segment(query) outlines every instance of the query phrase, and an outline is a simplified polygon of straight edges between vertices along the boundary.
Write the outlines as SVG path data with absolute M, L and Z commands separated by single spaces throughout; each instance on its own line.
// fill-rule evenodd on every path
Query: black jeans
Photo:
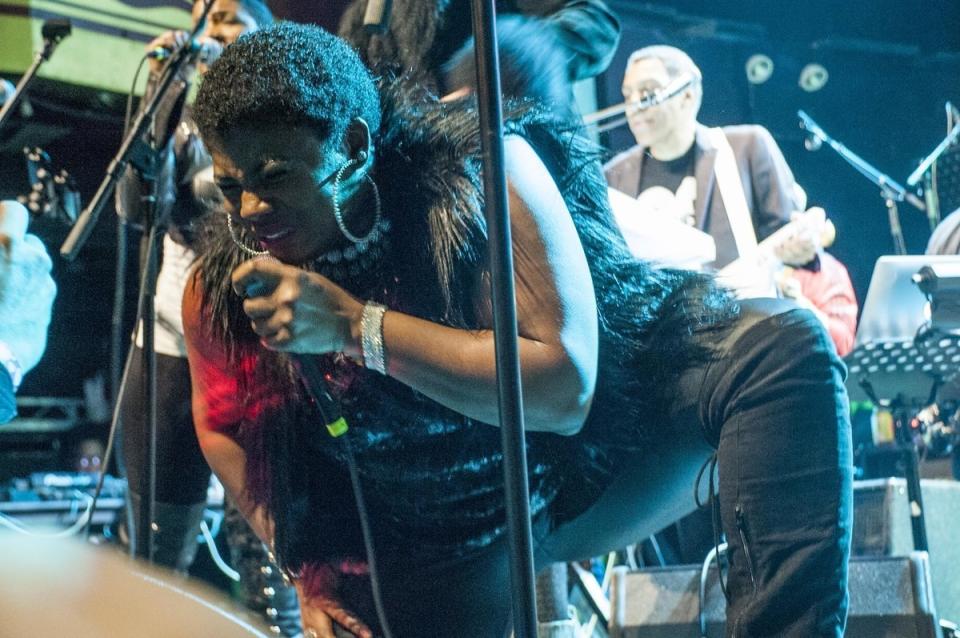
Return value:
M 719 468 L 719 496 L 723 530 L 729 545 L 727 636 L 840 637 L 843 632 L 848 601 L 847 569 L 852 521 L 852 459 L 847 400 L 843 385 L 844 369 L 825 330 L 811 313 L 774 299 L 745 302 L 742 315 L 724 334 L 703 336 L 718 355 L 712 364 L 686 372 L 677 389 L 671 424 L 664 426 L 664 438 L 642 452 L 620 457 L 616 479 L 590 508 L 569 522 L 552 529 L 541 521 L 534 529 L 537 565 L 581 559 L 638 542 L 694 509 L 693 486 L 698 470 L 716 448 Z M 502 636 L 509 622 L 510 600 L 507 547 L 500 541 L 469 562 L 426 566 L 386 579 L 383 588 L 395 636 Z

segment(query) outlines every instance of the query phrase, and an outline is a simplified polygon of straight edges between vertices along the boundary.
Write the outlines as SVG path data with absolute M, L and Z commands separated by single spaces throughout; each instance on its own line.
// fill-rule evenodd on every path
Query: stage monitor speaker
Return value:
M 914 550 L 910 511 L 904 479 L 892 478 L 856 482 L 854 496 L 854 518 L 852 552 L 853 556 L 906 556 Z M 945 480 L 925 480 L 921 483 L 925 515 L 931 578 L 937 610 L 942 618 L 956 622 L 960 619 L 960 536 L 957 532 L 957 522 L 960 515 L 960 482 Z
M 845 637 L 850 638 L 938 638 L 937 616 L 930 584 L 928 558 L 925 553 L 914 552 L 911 556 L 858 558 L 851 560 L 849 577 L 850 605 Z M 700 638 L 698 619 L 698 590 L 701 570 L 699 566 L 679 566 L 629 571 L 626 567 L 615 568 L 611 582 L 610 638 Z M 724 638 L 725 602 L 714 570 L 709 573 L 705 607 L 707 638 Z

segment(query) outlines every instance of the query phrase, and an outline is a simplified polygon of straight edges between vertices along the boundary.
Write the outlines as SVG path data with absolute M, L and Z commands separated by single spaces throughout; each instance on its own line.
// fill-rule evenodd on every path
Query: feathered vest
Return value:
M 735 311 L 728 298 L 699 274 L 655 269 L 632 258 L 612 219 L 595 148 L 564 123 L 530 106 L 511 110 L 508 131 L 525 137 L 538 152 L 560 188 L 583 245 L 593 280 L 600 326 L 598 384 L 591 411 L 583 430 L 572 438 L 543 433 L 527 433 L 531 512 L 554 521 L 574 515 L 590 504 L 608 482 L 619 450 L 642 447 L 651 435 L 668 436 L 664 424 L 671 382 L 685 369 L 709 355 L 692 344 L 691 333 L 724 323 Z M 492 543 L 505 532 L 499 429 L 457 414 L 392 379 L 334 357 L 321 358 L 336 385 L 380 546 L 413 548 L 435 560 L 463 556 Z M 479 328 L 471 296 L 486 265 L 478 132 L 473 108 L 386 94 L 374 176 L 393 229 L 382 259 L 369 272 L 336 281 L 359 298 L 385 303 L 389 308 L 455 327 Z M 220 223 L 208 234 L 202 270 L 206 312 L 214 319 L 214 333 L 232 348 L 244 376 L 245 398 L 249 417 L 237 434 L 248 455 L 248 483 L 252 496 L 271 510 L 277 524 L 277 554 L 289 566 L 355 552 L 356 536 L 345 532 L 354 522 L 343 518 L 351 498 L 330 488 L 344 472 L 343 448 L 322 433 L 283 356 L 260 350 L 229 284 L 229 274 L 245 257 L 232 244 Z

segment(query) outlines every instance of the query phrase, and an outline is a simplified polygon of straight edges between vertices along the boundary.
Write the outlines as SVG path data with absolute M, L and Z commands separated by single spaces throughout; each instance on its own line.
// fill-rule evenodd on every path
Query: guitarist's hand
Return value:
M 823 238 L 827 235 L 827 225 L 833 226 L 826 218 L 822 208 L 812 208 L 804 213 L 792 213 L 791 218 L 791 225 L 796 227 L 789 236 L 774 247 L 774 255 L 783 263 L 789 266 L 802 266 L 811 262 L 826 243 Z
M 47 333 L 56 287 L 51 275 L 52 262 L 41 241 L 34 235 L 26 233 L 28 215 L 26 209 L 16 201 L 0 201 L 0 340 L 12 351 L 23 373 L 27 372 L 37 364 L 45 349 Z

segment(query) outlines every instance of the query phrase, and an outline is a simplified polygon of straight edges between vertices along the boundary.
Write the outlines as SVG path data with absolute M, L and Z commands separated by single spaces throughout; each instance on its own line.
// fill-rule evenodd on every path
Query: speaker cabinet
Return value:
M 938 638 L 937 617 L 930 583 L 928 558 L 925 553 L 916 552 L 904 557 L 873 557 L 852 559 L 850 565 L 850 606 L 845 637 L 850 638 Z M 615 568 L 611 582 L 610 638 L 700 638 L 698 619 L 698 594 L 700 571 L 699 566 L 679 566 L 631 571 L 624 567 Z M 704 606 L 707 623 L 707 638 L 724 638 L 725 603 L 714 569 L 709 572 Z
M 956 622 L 960 619 L 960 536 L 957 532 L 957 522 L 960 518 L 960 482 L 944 480 L 922 480 L 921 485 L 929 550 L 930 573 L 937 610 L 942 618 Z M 854 518 L 852 552 L 853 556 L 905 556 L 914 550 L 911 523 L 910 508 L 904 479 L 892 478 L 856 482 L 854 496 Z

